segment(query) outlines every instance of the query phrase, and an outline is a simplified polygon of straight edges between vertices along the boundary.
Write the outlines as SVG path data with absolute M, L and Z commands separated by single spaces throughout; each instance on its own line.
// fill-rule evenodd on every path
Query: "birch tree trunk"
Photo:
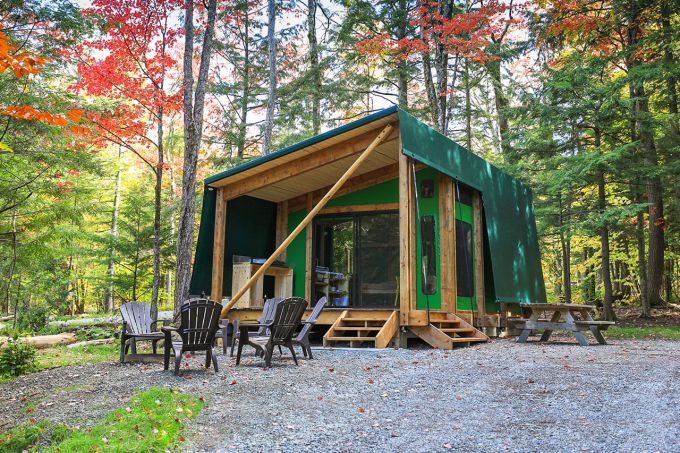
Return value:
M 108 313 L 113 310 L 114 302 L 114 289 L 115 267 L 115 243 L 118 233 L 117 225 L 118 221 L 118 215 L 120 200 L 120 189 L 122 177 L 122 172 L 120 168 L 122 153 L 122 147 L 119 146 L 118 157 L 118 162 L 119 167 L 116 174 L 116 180 L 114 192 L 113 208 L 110 232 L 111 247 L 107 271 L 108 283 L 105 295 L 104 307 L 104 311 Z
M 271 149 L 276 99 L 277 80 L 276 67 L 276 38 L 275 34 L 276 28 L 276 0 L 268 0 L 268 33 L 267 37 L 268 47 L 269 74 L 268 83 L 268 91 L 266 117 L 265 120 L 262 153 L 265 155 L 271 153 Z
M 190 284 L 195 214 L 196 173 L 199 147 L 201 142 L 205 93 L 205 88 L 208 76 L 216 14 L 216 0 L 210 0 L 208 4 L 206 28 L 204 32 L 198 76 L 194 93 L 194 85 L 192 61 L 194 28 L 193 23 L 193 12 L 194 4 L 193 0 L 187 0 L 185 23 L 185 44 L 183 62 L 184 90 L 183 102 L 184 110 L 184 167 L 182 182 L 182 201 L 180 211 L 176 258 L 177 269 L 174 299 L 174 306 L 176 313 L 184 300 L 188 297 Z

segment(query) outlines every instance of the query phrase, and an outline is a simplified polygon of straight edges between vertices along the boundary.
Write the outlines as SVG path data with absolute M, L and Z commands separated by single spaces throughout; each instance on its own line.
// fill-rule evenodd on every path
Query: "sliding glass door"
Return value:
M 314 236 L 314 262 L 317 267 L 317 274 L 315 278 L 315 300 L 328 294 L 332 306 L 343 306 L 373 308 L 391 308 L 397 306 L 397 299 L 399 272 L 399 225 L 397 212 L 379 212 L 377 213 L 355 213 L 339 216 L 321 216 L 315 219 Z M 323 272 L 329 272 L 328 283 Z

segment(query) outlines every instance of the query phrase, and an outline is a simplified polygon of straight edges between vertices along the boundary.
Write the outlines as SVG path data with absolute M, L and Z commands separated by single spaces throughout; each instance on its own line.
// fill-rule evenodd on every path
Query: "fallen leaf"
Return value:
M 236 385 L 237 383 L 237 381 L 236 380 L 232 380 L 229 384 L 230 385 Z
M 129 407 L 127 407 L 125 408 L 126 412 L 131 413 L 132 411 L 133 410 Z
M 359 413 L 365 413 L 365 409 L 361 407 L 359 407 L 358 410 Z
M 187 379 L 192 379 L 192 375 L 185 375 L 184 378 Z
M 535 383 L 535 380 L 531 378 L 529 378 L 528 381 L 529 384 L 531 384 Z
M 181 407 L 177 407 L 176 410 L 176 412 L 180 413 L 184 412 L 184 409 Z
M 187 408 L 185 411 L 185 412 L 187 416 L 188 417 L 192 417 L 193 414 L 191 410 Z
M 185 442 L 186 439 L 184 438 L 186 437 L 180 436 L 179 439 L 180 442 Z
M 458 395 L 460 394 L 456 395 L 456 399 L 458 400 L 462 400 L 463 399 L 462 395 Z
M 333 372 L 336 370 L 333 368 L 329 368 L 328 370 L 329 372 Z
M 368 379 L 368 384 L 373 384 L 374 382 L 374 380 L 372 379 Z

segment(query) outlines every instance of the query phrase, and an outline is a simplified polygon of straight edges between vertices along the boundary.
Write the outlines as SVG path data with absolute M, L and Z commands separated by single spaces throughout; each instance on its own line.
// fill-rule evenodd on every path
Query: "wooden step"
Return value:
M 375 341 L 377 337 L 373 336 L 368 337 L 348 336 L 334 336 L 332 337 L 324 337 L 325 340 L 332 341 Z
M 473 328 L 466 327 L 454 328 L 443 328 L 439 327 L 439 331 L 440 330 L 446 333 L 474 333 L 475 329 Z
M 443 324 L 456 325 L 460 324 L 461 320 L 457 319 L 439 319 L 437 320 L 431 320 L 432 325 L 433 324 Z
M 381 330 L 382 326 L 365 327 L 359 326 L 337 326 L 334 330 L 341 331 L 377 331 Z
M 488 341 L 488 340 L 484 338 L 468 337 L 451 337 L 452 342 L 455 343 L 461 343 L 480 342 L 484 342 Z
M 331 346 L 335 342 L 349 342 L 351 347 L 360 346 L 362 342 L 372 342 L 376 348 L 385 348 L 390 344 L 393 338 L 398 332 L 399 324 L 398 311 L 386 311 L 376 312 L 369 315 L 349 311 L 345 310 L 336 320 L 323 337 L 324 346 Z M 352 336 L 353 333 L 361 336 Z
M 409 326 L 410 330 L 423 340 L 435 348 L 446 349 L 452 349 L 457 346 L 461 346 L 468 345 L 472 343 L 484 342 L 488 341 L 488 337 L 483 333 L 472 326 L 463 319 L 452 313 L 437 313 L 435 319 L 431 319 L 431 324 L 424 326 Z

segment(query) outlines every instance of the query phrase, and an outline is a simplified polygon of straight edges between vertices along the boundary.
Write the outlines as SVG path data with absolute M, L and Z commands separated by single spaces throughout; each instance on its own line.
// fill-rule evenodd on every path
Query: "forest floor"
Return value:
M 315 349 L 315 360 L 303 360 L 297 368 L 289 357 L 275 358 L 273 369 L 261 369 L 261 361 L 249 353 L 241 366 L 235 366 L 233 358 L 219 354 L 220 373 L 202 369 L 203 356 L 187 358 L 181 378 L 162 370 L 161 364 L 134 364 L 100 363 L 43 370 L 0 385 L 0 433 L 25 422 L 49 420 L 86 430 L 114 409 L 126 407 L 135 393 L 161 387 L 181 389 L 183 394 L 199 397 L 207 406 L 187 424 L 186 442 L 178 449 L 200 451 L 452 451 L 676 451 L 680 450 L 680 342 L 611 340 L 609 346 L 578 347 L 571 337 L 558 337 L 557 342 L 518 344 L 512 339 L 494 340 L 489 343 L 451 351 L 425 349 L 379 350 Z

